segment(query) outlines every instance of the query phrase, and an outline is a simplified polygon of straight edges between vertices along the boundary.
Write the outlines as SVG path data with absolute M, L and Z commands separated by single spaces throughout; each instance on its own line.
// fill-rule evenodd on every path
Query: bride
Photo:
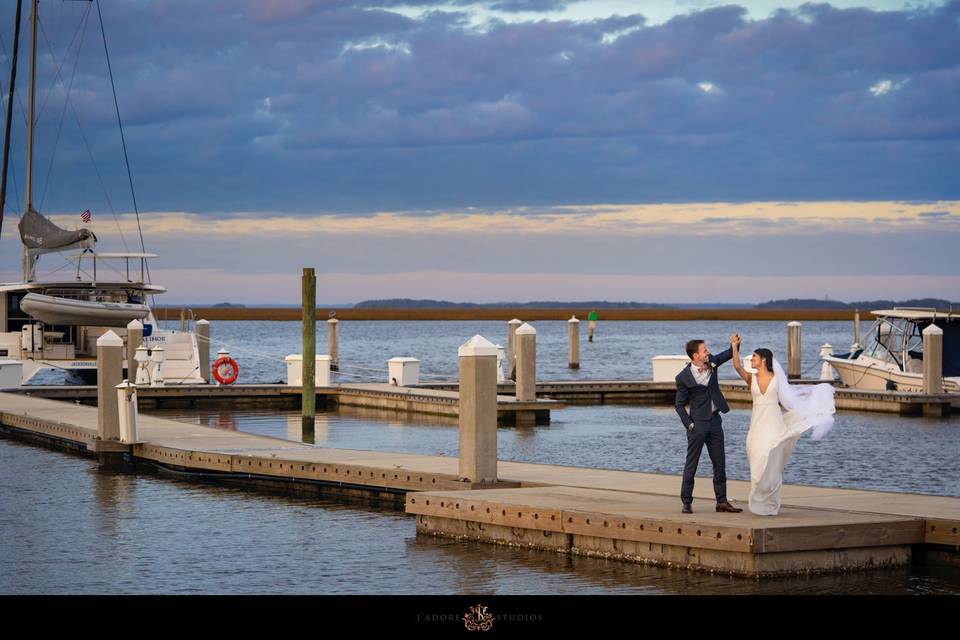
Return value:
M 751 388 L 753 407 L 746 445 L 750 469 L 751 487 L 749 510 L 756 515 L 775 515 L 779 513 L 783 470 L 800 436 L 811 428 L 814 441 L 821 438 L 833 427 L 835 410 L 834 387 L 828 384 L 806 385 L 790 385 L 780 364 L 768 349 L 757 349 L 752 353 L 751 364 L 754 374 L 744 368 L 739 353 L 739 335 L 733 345 L 732 361 L 738 374 Z M 787 412 L 781 412 L 781 404 Z

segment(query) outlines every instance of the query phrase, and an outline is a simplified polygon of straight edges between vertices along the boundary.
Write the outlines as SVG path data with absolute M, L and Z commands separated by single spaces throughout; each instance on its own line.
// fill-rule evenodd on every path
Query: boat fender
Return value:
M 239 365 L 234 359 L 228 356 L 222 356 L 213 363 L 212 369 L 212 373 L 217 382 L 223 385 L 229 385 L 236 381 L 239 373 Z

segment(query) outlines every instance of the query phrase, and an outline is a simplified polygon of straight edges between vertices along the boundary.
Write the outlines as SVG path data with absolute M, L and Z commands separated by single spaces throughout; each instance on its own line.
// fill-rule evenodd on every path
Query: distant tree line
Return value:
M 846 302 L 832 300 L 806 299 L 791 298 L 791 299 L 774 300 L 756 305 L 755 308 L 761 309 L 765 308 L 788 309 L 856 309 L 871 310 L 890 309 L 894 307 L 919 307 L 941 309 L 948 309 L 955 307 L 960 311 L 960 303 L 953 302 L 943 299 L 926 298 L 920 299 L 912 299 L 904 301 L 881 300 Z
M 653 309 L 662 308 L 676 308 L 677 305 L 632 302 L 588 301 L 567 302 L 561 301 L 506 302 L 484 303 L 465 303 L 424 299 L 419 300 L 400 298 L 396 299 L 366 300 L 355 304 L 353 308 L 362 309 L 389 308 L 393 309 L 402 308 L 529 308 L 541 309 L 578 307 L 583 308 Z
M 803 299 L 795 298 L 774 300 L 754 305 L 746 304 L 723 304 L 711 303 L 689 304 L 668 304 L 637 302 L 609 301 L 545 301 L 480 303 L 454 302 L 442 300 L 396 298 L 389 299 L 366 300 L 353 305 L 354 309 L 450 308 L 528 308 L 541 309 L 564 308 L 622 309 L 721 308 L 794 309 L 861 309 L 865 310 L 891 308 L 895 306 L 906 307 L 922 307 L 944 309 L 955 307 L 960 311 L 960 303 L 952 303 L 948 300 L 928 298 L 902 301 L 882 300 L 847 302 L 822 299 Z

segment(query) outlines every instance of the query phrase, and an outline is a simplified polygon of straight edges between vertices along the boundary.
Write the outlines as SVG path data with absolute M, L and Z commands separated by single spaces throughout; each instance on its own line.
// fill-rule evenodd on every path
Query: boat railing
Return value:
M 180 321 L 180 332 L 195 332 L 196 317 L 192 308 L 181 308 Z

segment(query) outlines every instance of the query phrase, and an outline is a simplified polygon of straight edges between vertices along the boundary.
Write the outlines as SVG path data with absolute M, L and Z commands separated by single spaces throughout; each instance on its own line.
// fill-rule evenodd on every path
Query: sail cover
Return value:
M 72 231 L 60 228 L 42 215 L 30 208 L 22 216 L 18 225 L 22 242 L 27 248 L 39 253 L 50 251 L 58 251 L 79 245 L 85 248 L 91 248 L 96 242 L 96 236 L 88 229 L 81 229 Z

